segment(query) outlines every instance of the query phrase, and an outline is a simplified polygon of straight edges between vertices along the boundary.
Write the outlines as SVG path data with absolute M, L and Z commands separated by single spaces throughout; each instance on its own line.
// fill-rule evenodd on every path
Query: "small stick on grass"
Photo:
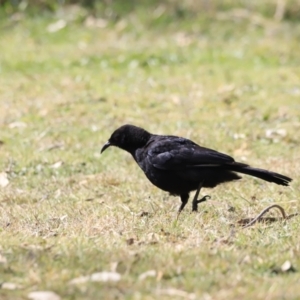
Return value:
M 279 205 L 275 204 L 272 205 L 262 210 L 260 214 L 249 222 L 249 223 L 243 226 L 242 228 L 247 228 L 253 225 L 257 222 L 262 220 L 263 215 L 265 215 L 270 209 L 275 208 L 279 209 L 282 215 L 282 219 L 285 220 L 286 220 L 298 215 L 298 213 L 292 214 L 287 216 L 284 209 Z

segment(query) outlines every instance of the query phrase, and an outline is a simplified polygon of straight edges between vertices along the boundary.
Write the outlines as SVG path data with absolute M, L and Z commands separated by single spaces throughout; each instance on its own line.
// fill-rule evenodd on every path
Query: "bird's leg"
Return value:
M 188 201 L 189 195 L 190 194 L 182 194 L 181 196 L 180 194 L 181 202 L 182 202 L 178 212 L 180 213 L 184 208 Z
M 181 212 L 183 210 L 187 203 L 188 202 L 189 194 L 182 194 L 181 196 L 180 194 L 181 202 L 182 202 L 180 207 L 178 211 L 177 218 L 178 219 Z
M 197 212 L 198 210 L 198 204 L 205 201 L 211 197 L 208 195 L 205 196 L 198 200 L 198 198 L 197 200 L 200 191 L 203 185 L 203 181 L 201 181 L 195 194 L 192 204 L 192 211 L 195 212 L 193 211 Z

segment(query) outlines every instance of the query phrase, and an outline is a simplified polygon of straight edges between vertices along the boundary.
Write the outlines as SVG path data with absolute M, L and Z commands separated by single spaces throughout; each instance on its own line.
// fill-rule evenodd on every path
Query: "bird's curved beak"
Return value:
M 101 153 L 103 153 L 107 148 L 111 146 L 111 144 L 108 140 L 103 146 L 101 150 Z

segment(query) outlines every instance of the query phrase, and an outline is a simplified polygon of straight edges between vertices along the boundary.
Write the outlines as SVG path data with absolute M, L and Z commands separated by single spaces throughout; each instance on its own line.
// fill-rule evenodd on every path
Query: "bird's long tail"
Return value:
M 250 167 L 250 166 L 238 163 L 234 163 L 236 164 L 231 165 L 230 169 L 239 173 L 241 173 L 256 177 L 262 179 L 266 181 L 275 183 L 279 185 L 281 185 L 288 186 L 292 179 L 284 175 L 274 172 L 262 169 Z

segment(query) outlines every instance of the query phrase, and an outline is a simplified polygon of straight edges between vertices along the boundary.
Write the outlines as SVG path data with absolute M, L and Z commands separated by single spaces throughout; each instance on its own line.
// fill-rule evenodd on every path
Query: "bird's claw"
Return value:
M 193 212 L 197 212 L 198 210 L 198 204 L 204 202 L 212 197 L 208 196 L 210 195 L 206 195 L 200 199 L 196 200 L 193 201 L 192 206 L 192 210 Z
M 210 197 L 212 196 L 206 195 L 205 196 L 198 200 L 197 199 L 197 203 L 200 203 L 205 201 L 212 198 Z

